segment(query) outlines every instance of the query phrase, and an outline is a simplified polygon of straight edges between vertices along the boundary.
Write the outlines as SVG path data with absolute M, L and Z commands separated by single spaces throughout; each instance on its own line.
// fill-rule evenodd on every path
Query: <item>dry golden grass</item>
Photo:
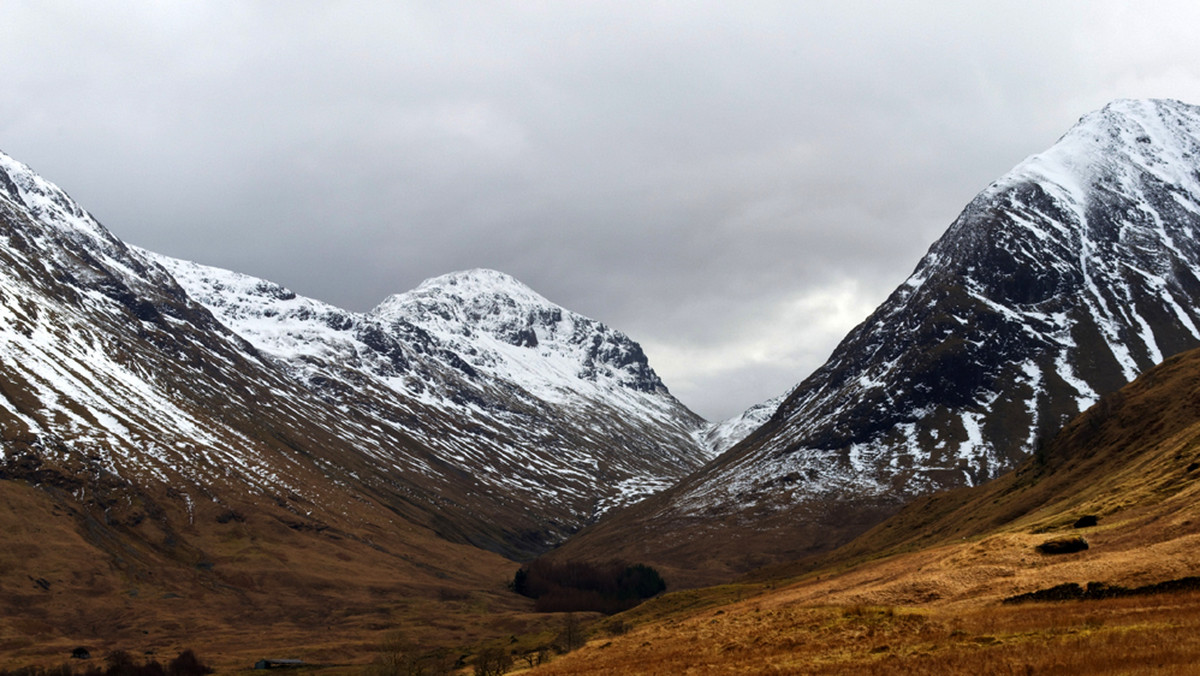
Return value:
M 586 647 L 532 672 L 539 675 L 601 674 L 1128 674 L 1140 673 L 1194 674 L 1200 652 L 1200 594 L 1084 602 L 965 608 L 931 608 L 863 606 L 818 606 L 786 602 L 776 593 L 754 599 L 638 627 L 624 635 L 593 639 Z
M 223 672 L 244 668 L 263 657 L 293 657 L 320 664 L 366 664 L 386 638 L 398 632 L 423 645 L 468 646 L 501 635 L 525 633 L 550 621 L 532 613 L 532 603 L 504 588 L 519 564 L 465 545 L 455 545 L 414 529 L 399 534 L 368 523 L 379 515 L 361 512 L 356 530 L 315 531 L 289 528 L 269 506 L 245 506 L 243 519 L 221 523 L 200 504 L 190 525 L 187 515 L 171 515 L 176 530 L 168 536 L 154 520 L 146 519 L 135 526 L 123 525 L 115 512 L 112 524 L 83 518 L 76 505 L 19 481 L 0 481 L 0 640 L 0 668 L 56 665 L 64 662 L 76 646 L 86 646 L 98 660 L 110 649 L 166 661 L 188 647 Z

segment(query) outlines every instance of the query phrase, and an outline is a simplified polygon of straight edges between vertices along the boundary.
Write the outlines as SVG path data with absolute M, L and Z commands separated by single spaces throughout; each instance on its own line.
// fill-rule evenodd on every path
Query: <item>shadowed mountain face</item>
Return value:
M 626 547 L 630 555 L 677 568 L 686 579 L 702 580 L 838 546 L 918 495 L 988 480 L 1015 465 L 1068 418 L 1167 356 L 1200 343 L 1200 109 L 1171 101 L 1120 101 L 1085 117 L 1050 150 L 1027 159 L 976 197 L 898 289 L 868 319 L 847 336 L 824 366 L 795 388 L 761 429 L 679 486 L 621 514 L 570 544 L 564 556 Z

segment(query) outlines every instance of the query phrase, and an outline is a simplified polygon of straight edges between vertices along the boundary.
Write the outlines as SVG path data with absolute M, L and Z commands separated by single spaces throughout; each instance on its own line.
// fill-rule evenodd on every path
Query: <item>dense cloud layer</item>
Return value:
M 485 266 L 512 274 L 560 304 L 610 323 L 644 343 L 654 365 L 679 398 L 707 417 L 722 418 L 789 388 L 822 362 L 838 339 L 887 295 L 975 193 L 1028 154 L 1045 149 L 1083 113 L 1118 97 L 1169 97 L 1200 103 L 1200 43 L 1191 38 L 1200 10 L 1187 3 L 848 3 L 480 3 L 453 8 L 432 1 L 385 9 L 358 3 L 125 3 L 93 9 L 83 3 L 15 2 L 0 8 L 0 58 L 7 83 L 0 147 L 65 188 L 120 237 L 155 251 L 273 279 L 305 294 L 359 311 L 432 275 Z

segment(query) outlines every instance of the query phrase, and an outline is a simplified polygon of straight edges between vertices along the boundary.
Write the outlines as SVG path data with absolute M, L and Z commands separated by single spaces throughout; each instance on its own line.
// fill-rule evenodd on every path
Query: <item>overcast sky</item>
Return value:
M 435 275 L 480 266 L 508 272 L 558 304 L 613 325 L 641 342 L 663 380 L 684 403 L 714 421 L 785 391 L 823 363 L 840 338 L 899 285 L 972 196 L 1028 155 L 1046 149 L 1083 114 L 1120 97 L 1168 97 L 1200 104 L 1200 4 L 1185 2 L 562 2 L 66 2 L 9 0 L 0 5 L 0 148 L 64 188 L 120 238 L 155 251 L 270 279 L 304 294 L 360 312 Z

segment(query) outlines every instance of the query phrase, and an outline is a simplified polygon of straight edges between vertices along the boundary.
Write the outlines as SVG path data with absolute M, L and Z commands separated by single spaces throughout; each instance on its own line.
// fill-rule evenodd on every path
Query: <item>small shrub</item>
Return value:
M 520 657 L 526 664 L 527 668 L 531 669 L 546 663 L 549 661 L 550 652 L 549 647 L 541 646 L 535 649 L 527 651 L 521 654 Z
M 618 636 L 626 634 L 630 628 L 628 624 L 623 620 L 617 619 L 608 624 L 608 633 L 613 636 Z
M 138 676 L 137 672 L 138 670 L 131 655 L 127 651 L 121 650 L 109 651 L 105 658 L 107 668 L 105 671 L 105 676 Z
M 1040 553 L 1048 555 L 1056 555 L 1073 553 L 1089 549 L 1088 541 L 1082 536 L 1072 536 L 1049 540 L 1037 545 L 1035 549 Z
M 174 659 L 169 664 L 167 670 L 168 676 L 205 676 L 215 671 L 210 667 L 202 663 L 191 649 L 187 649 L 182 652 Z

